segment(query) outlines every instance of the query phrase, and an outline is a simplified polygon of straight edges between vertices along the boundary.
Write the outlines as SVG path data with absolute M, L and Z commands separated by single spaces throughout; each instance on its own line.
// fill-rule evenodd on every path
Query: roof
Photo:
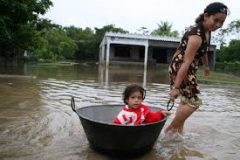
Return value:
M 122 38 L 137 39 L 153 40 L 163 41 L 174 42 L 180 42 L 181 39 L 176 37 L 163 36 L 155 35 L 149 35 L 135 34 L 129 33 L 131 34 L 120 33 L 110 32 L 106 32 L 105 35 L 105 37 L 117 37 Z
M 153 40 L 161 41 L 172 42 L 180 42 L 181 40 L 181 38 L 173 37 L 166 36 L 152 35 L 135 34 L 129 33 L 128 34 L 124 33 L 108 32 L 106 32 L 105 35 L 105 37 L 117 37 L 121 38 L 136 39 Z M 215 44 L 211 44 L 211 48 L 212 47 L 216 48 L 216 45 Z

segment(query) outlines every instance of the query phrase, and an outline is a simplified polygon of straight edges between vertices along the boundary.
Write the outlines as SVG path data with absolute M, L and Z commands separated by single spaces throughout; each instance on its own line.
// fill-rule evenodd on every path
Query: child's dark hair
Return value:
M 124 91 L 123 94 L 123 100 L 126 105 L 127 103 L 127 101 L 131 94 L 135 92 L 140 92 L 142 96 L 143 101 L 145 99 L 146 91 L 144 88 L 136 84 L 132 84 L 132 85 L 127 86 Z
M 225 4 L 218 2 L 215 2 L 211 3 L 205 8 L 203 13 L 198 16 L 195 21 L 195 23 L 198 23 L 203 21 L 204 19 L 204 15 L 206 12 L 209 16 L 212 15 L 213 15 L 217 13 L 222 13 L 226 15 L 230 14 L 229 13 L 229 10 L 227 6 Z

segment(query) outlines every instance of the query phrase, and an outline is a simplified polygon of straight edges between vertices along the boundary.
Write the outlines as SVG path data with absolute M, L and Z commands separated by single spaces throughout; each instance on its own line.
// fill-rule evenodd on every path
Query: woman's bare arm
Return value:
M 180 87 L 181 84 L 184 78 L 187 74 L 189 67 L 193 61 L 194 58 L 196 54 L 198 49 L 200 46 L 202 42 L 202 38 L 196 35 L 193 35 L 189 37 L 188 44 L 185 53 L 184 57 L 184 61 L 181 66 L 177 74 L 174 85 L 176 87 Z

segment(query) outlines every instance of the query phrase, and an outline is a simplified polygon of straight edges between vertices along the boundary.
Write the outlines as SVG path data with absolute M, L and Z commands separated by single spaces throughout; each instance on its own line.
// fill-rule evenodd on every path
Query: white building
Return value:
M 103 38 L 102 42 L 100 44 L 99 49 L 99 60 L 100 64 L 104 64 L 108 67 L 110 63 L 113 64 L 117 62 L 123 62 L 144 63 L 144 67 L 146 70 L 148 63 L 154 64 L 161 63 L 165 64 L 169 64 L 170 61 L 175 51 L 179 44 L 180 40 L 181 39 L 173 37 L 157 36 L 149 35 L 127 34 L 107 32 Z M 209 55 L 209 62 L 210 66 L 214 66 L 215 62 L 216 46 L 211 44 Z

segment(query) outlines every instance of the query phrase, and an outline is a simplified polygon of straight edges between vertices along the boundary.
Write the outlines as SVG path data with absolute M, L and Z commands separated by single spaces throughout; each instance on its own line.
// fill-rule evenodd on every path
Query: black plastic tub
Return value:
M 146 153 L 151 150 L 155 143 L 166 121 L 166 119 L 161 120 L 163 121 L 152 123 L 133 126 L 119 125 L 112 124 L 114 117 L 118 114 L 121 109 L 123 105 L 100 105 L 88 106 L 75 109 L 74 99 L 72 98 L 71 106 L 74 112 L 76 112 L 79 117 L 87 138 L 89 142 L 91 148 L 97 151 L 111 156 L 124 157 L 134 157 L 142 155 Z M 154 107 L 150 107 L 152 111 L 158 110 L 160 108 Z

